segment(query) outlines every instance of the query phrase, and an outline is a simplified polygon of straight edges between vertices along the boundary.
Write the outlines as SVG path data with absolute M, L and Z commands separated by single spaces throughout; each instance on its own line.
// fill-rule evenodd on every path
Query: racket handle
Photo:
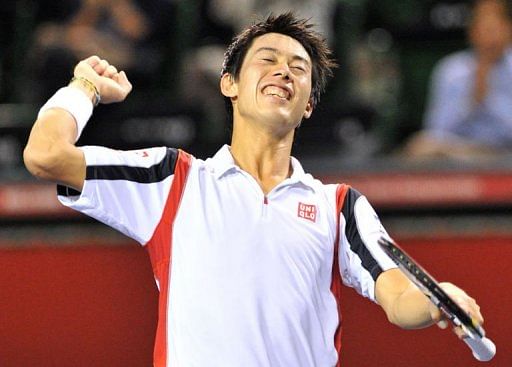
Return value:
M 474 357 L 479 361 L 485 362 L 491 360 L 494 356 L 496 352 L 496 347 L 494 343 L 489 339 L 485 337 L 481 338 L 473 338 L 467 337 L 463 339 L 466 344 L 471 348 Z

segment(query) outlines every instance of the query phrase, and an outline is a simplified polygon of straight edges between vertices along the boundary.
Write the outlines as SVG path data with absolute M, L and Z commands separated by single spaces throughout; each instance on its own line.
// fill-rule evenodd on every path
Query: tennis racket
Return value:
M 454 325 L 461 328 L 465 334 L 464 341 L 471 349 L 475 358 L 480 361 L 488 361 L 492 359 L 496 352 L 496 346 L 490 339 L 486 338 L 484 329 L 467 313 L 447 295 L 436 280 L 392 240 L 381 237 L 378 242 L 379 244 L 387 254 L 399 267 L 404 274 L 428 297 L 433 304 L 437 306 Z

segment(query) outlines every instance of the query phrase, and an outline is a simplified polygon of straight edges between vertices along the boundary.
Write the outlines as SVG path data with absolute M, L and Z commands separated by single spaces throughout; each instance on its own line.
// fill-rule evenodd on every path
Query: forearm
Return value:
M 33 175 L 41 179 L 69 184 L 76 188 L 80 188 L 83 181 L 83 159 L 82 154 L 74 145 L 92 112 L 92 101 L 95 97 L 94 92 L 79 80 L 71 83 L 69 87 L 59 91 L 43 106 L 31 131 L 24 153 L 24 161 L 27 168 Z
M 433 306 L 429 299 L 411 282 L 399 297 L 397 297 L 391 309 L 388 313 L 388 317 L 391 322 L 405 329 L 416 329 L 431 326 L 434 322 L 431 316 L 431 309 Z
M 399 269 L 395 268 L 382 273 L 378 278 L 376 284 L 376 294 L 377 300 L 385 312 L 390 322 L 406 329 L 414 329 L 426 327 L 432 325 L 434 322 L 432 315 L 437 313 L 436 308 L 428 299 Z
M 441 311 L 397 268 L 383 272 L 377 279 L 375 289 L 377 301 L 381 306 L 385 312 L 390 322 L 406 329 L 415 329 L 427 327 L 435 323 L 442 328 L 448 326 Z M 479 324 L 483 323 L 483 318 L 480 312 L 480 308 L 474 299 L 470 297 L 461 289 L 450 283 L 442 282 L 440 285 L 444 292 L 465 311 L 473 317 Z
M 67 87 L 60 90 L 41 108 L 31 132 L 29 140 L 29 147 L 32 147 L 32 142 L 42 152 L 46 152 L 56 145 L 65 144 L 74 144 L 78 138 L 86 124 L 92 114 L 93 108 L 99 101 L 99 95 L 96 88 L 90 82 L 83 78 L 74 78 Z
M 65 158 L 73 151 L 75 139 L 77 135 L 77 128 L 74 118 L 65 110 L 58 108 L 54 108 L 42 113 L 33 126 L 23 155 L 25 164 L 28 170 L 35 176 L 46 180 L 57 181 L 66 163 Z

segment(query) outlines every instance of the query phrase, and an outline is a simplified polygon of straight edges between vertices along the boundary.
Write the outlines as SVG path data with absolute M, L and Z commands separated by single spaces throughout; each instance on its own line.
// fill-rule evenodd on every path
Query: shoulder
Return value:
M 452 79 L 456 78 L 467 77 L 474 70 L 475 60 L 474 53 L 470 50 L 462 50 L 464 51 L 459 51 L 446 56 L 440 59 L 435 66 L 433 72 L 434 75 L 441 76 L 444 78 L 448 78 Z
M 368 221 L 379 220 L 378 215 L 366 197 L 359 191 L 349 185 L 345 185 L 345 189 L 343 193 L 339 192 L 340 185 L 335 185 L 336 195 L 336 203 L 337 211 L 340 212 L 347 223 L 355 223 L 356 220 L 361 223 L 365 223 Z M 338 200 L 338 194 L 342 195 L 341 200 Z
M 347 184 L 342 183 L 338 184 L 324 184 L 320 181 L 315 179 L 315 183 L 318 185 L 316 191 L 321 192 L 332 205 L 334 207 L 346 217 L 353 215 L 354 209 L 358 201 L 362 201 L 364 205 L 370 206 L 369 202 L 366 199 L 358 190 Z
M 512 47 L 509 47 L 505 52 L 504 56 L 504 60 L 503 65 L 507 70 L 511 70 L 512 68 Z

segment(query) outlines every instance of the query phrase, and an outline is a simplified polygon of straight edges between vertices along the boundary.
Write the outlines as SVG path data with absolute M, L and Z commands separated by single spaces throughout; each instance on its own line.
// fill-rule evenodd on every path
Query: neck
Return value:
M 283 136 L 279 136 L 268 131 L 254 124 L 240 126 L 235 123 L 233 127 L 233 133 L 231 145 L 231 152 L 237 165 L 242 169 L 252 175 L 260 186 L 265 194 L 271 191 L 274 187 L 287 178 L 291 176 L 292 170 L 290 160 L 292 143 L 293 143 L 294 130 Z

